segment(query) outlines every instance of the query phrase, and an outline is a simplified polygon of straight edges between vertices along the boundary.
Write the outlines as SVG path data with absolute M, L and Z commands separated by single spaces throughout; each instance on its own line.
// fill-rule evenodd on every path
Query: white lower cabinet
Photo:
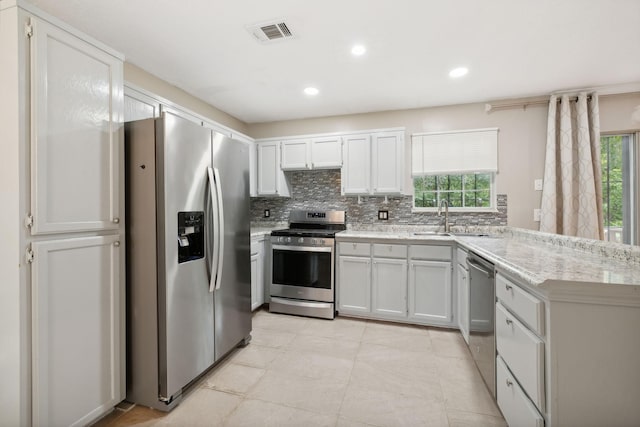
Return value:
M 452 307 L 451 266 L 451 262 L 435 261 L 411 260 L 410 264 L 409 283 L 409 318 L 422 322 L 450 324 L 452 319 Z
M 338 311 L 342 314 L 366 314 L 371 312 L 371 259 L 368 257 L 344 256 L 339 256 L 338 267 Z
M 120 364 L 122 347 L 120 337 L 124 319 L 123 293 L 121 289 L 119 263 L 121 252 L 119 236 L 113 235 L 33 242 L 32 286 L 33 416 L 33 425 L 87 425 L 122 400 L 121 380 L 124 369 Z
M 495 330 L 497 359 L 496 363 L 497 399 L 498 404 L 503 413 L 508 424 L 512 426 L 544 426 L 544 419 L 541 414 L 545 413 L 546 408 L 545 389 L 545 341 L 526 325 L 541 325 L 544 308 L 544 303 L 498 272 L 496 276 L 497 300 L 495 307 Z M 521 319 L 528 319 L 528 323 L 524 323 Z
M 251 267 L 251 307 L 252 311 L 258 309 L 265 303 L 265 262 L 264 237 L 251 239 L 250 263 Z
M 496 385 L 497 403 L 501 410 L 508 425 L 515 427 L 544 427 L 544 419 L 537 410 L 520 387 L 515 378 L 510 372 L 503 360 L 498 356 L 496 362 Z
M 344 241 L 338 243 L 337 292 L 339 314 L 428 325 L 451 326 L 453 321 L 451 266 L 451 247 L 444 245 L 407 244 L 360 241 Z
M 374 257 L 373 261 L 371 290 L 372 288 L 372 313 L 389 318 L 395 318 L 404 319 L 407 315 L 407 263 L 406 259 L 397 259 L 375 258 Z

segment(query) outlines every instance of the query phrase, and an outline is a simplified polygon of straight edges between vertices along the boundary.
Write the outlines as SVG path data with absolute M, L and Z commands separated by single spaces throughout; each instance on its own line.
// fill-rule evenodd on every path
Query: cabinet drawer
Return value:
M 503 359 L 524 390 L 540 410 L 544 410 L 544 343 L 511 314 L 498 302 L 496 306 L 496 348 L 498 353 Z
M 496 274 L 496 296 L 504 306 L 508 308 L 529 327 L 540 336 L 544 336 L 544 303 L 511 281 L 500 274 Z
M 371 256 L 371 245 L 368 243 L 346 242 L 341 242 L 339 245 L 339 255 L 366 256 Z
M 391 244 L 373 244 L 373 251 L 374 257 L 395 258 L 407 258 L 407 245 Z
M 503 414 L 508 426 L 529 427 L 544 427 L 544 420 L 533 404 L 527 397 L 515 379 L 511 374 L 499 355 L 496 360 L 496 386 L 497 402 L 499 407 Z
M 449 246 L 441 246 L 419 245 L 411 245 L 410 250 L 410 258 L 415 259 L 445 260 L 450 261 L 452 257 L 452 248 Z
M 460 248 L 456 248 L 456 262 L 461 265 L 465 268 L 467 268 L 466 262 L 467 256 L 467 251 L 464 250 Z

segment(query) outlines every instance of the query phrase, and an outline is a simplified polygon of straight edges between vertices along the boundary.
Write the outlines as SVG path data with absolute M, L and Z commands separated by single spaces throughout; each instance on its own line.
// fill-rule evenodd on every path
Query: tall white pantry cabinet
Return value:
M 20 0 L 0 0 L 0 51 L 2 55 L 0 70 L 0 360 L 0 425 L 86 425 L 105 413 L 124 398 L 124 197 L 123 152 L 123 58 L 117 53 Z

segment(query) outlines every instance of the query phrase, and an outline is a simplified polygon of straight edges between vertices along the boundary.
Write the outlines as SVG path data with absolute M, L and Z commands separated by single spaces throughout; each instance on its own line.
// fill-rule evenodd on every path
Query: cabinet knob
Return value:
M 505 288 L 507 291 L 511 291 L 512 290 L 512 286 L 507 284 L 506 286 L 505 284 Z
M 113 218 L 112 222 L 116 224 L 118 224 L 120 222 L 119 218 L 115 217 L 116 218 Z
M 115 247 L 119 247 L 120 245 L 120 241 L 115 241 L 114 244 Z
M 506 384 L 509 388 L 510 387 L 512 386 L 512 382 L 511 380 L 507 378 L 506 380 Z
M 356 249 L 357 244 L 355 243 L 353 243 L 353 249 Z
M 509 325 L 510 325 L 514 322 L 513 321 L 507 318 L 506 320 L 506 324 Z

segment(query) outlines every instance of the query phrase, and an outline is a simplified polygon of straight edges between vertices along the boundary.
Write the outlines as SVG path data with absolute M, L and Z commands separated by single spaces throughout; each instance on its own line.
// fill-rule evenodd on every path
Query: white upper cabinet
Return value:
M 344 137 L 342 179 L 343 187 L 341 192 L 345 195 L 397 195 L 402 193 L 404 173 L 404 131 L 392 131 L 390 132 L 377 132 L 369 134 L 349 135 Z
M 311 169 L 321 169 L 340 168 L 342 165 L 342 138 L 339 136 L 330 136 L 326 137 L 311 138 Z
M 286 197 L 290 196 L 290 192 L 289 185 L 280 166 L 280 142 L 261 142 L 257 144 L 257 170 L 258 174 L 257 185 L 257 196 L 277 196 Z
M 374 194 L 398 194 L 402 192 L 403 185 L 404 159 L 404 139 L 403 132 L 380 132 L 372 135 L 372 185 Z
M 125 87 L 124 92 L 124 120 L 125 122 L 159 117 L 160 111 L 160 102 L 157 100 L 132 88 Z
M 31 18 L 33 33 L 31 40 L 31 102 L 32 124 L 31 161 L 31 201 L 33 221 L 32 234 L 106 230 L 118 230 L 123 208 L 120 203 L 123 102 L 123 78 L 122 61 L 65 31 L 36 18 Z
M 250 172 L 250 196 L 255 198 L 258 194 L 257 189 L 258 174 L 257 169 L 257 148 L 255 144 L 251 144 L 249 151 L 250 157 L 249 156 Z
M 371 138 L 370 134 L 361 134 L 344 136 L 343 157 L 344 162 L 341 175 L 342 181 L 342 193 L 348 195 L 369 194 L 371 190 L 371 177 L 370 173 L 371 163 Z
M 281 168 L 284 170 L 299 170 L 322 169 L 340 168 L 342 165 L 342 149 L 340 136 L 329 136 L 325 137 L 319 137 L 299 139 L 282 140 L 282 157 Z
M 281 170 L 306 170 L 311 168 L 310 153 L 310 141 L 307 139 L 301 139 L 299 140 L 288 140 L 282 142 L 282 148 Z

